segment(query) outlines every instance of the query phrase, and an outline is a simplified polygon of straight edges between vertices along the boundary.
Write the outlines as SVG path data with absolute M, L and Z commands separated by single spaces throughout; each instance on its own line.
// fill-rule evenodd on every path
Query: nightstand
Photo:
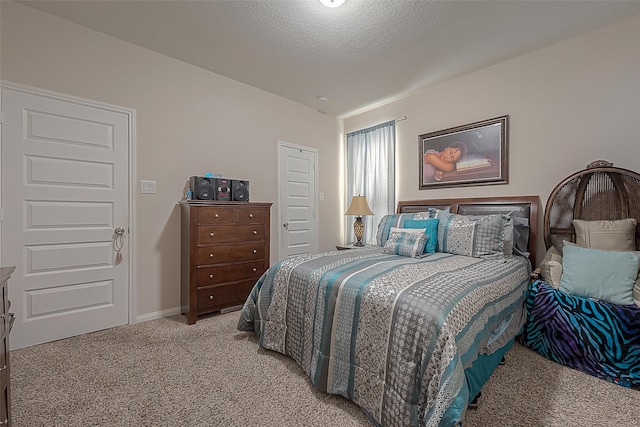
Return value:
M 353 245 L 355 244 L 351 244 L 349 245 L 336 245 L 336 250 L 341 250 L 358 249 L 362 249 L 368 247 L 372 245 L 358 246 Z

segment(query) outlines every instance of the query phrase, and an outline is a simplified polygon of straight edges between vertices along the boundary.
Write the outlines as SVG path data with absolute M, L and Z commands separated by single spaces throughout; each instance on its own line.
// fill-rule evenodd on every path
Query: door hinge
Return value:
M 3 113 L 0 109 L 0 124 L 3 124 L 4 119 L 3 114 Z

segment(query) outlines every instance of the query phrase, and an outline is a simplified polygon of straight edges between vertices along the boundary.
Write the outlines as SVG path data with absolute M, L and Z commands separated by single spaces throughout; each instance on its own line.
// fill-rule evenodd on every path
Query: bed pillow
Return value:
M 376 238 L 378 245 L 383 247 L 388 239 L 392 227 L 401 228 L 403 227 L 406 220 L 417 219 L 428 219 L 430 214 L 428 211 L 423 212 L 402 214 L 394 214 L 386 215 L 379 221 Z
M 378 245 L 383 247 L 389 237 L 391 227 L 396 227 L 400 228 L 404 227 L 405 221 L 414 219 L 419 220 L 434 218 L 440 212 L 449 212 L 449 209 L 442 210 L 434 208 L 426 208 L 425 211 L 413 213 L 393 214 L 386 215 L 379 221 L 376 238 Z
M 563 269 L 559 289 L 563 292 L 578 296 L 596 299 L 619 305 L 627 305 L 634 304 L 633 289 L 638 276 L 640 261 L 638 254 L 632 251 L 617 251 L 588 248 L 575 245 L 564 245 L 563 250 Z
M 514 220 L 511 213 L 505 215 L 507 219 L 504 225 L 504 231 L 503 252 L 505 257 L 513 255 L 514 245 Z
M 506 221 L 505 215 L 499 214 L 480 216 L 468 215 L 470 216 L 439 212 L 438 217 L 439 221 L 437 243 L 439 252 L 444 252 L 461 255 L 490 259 L 504 259 L 504 225 Z
M 557 289 L 559 288 L 563 267 L 563 260 L 561 252 L 553 246 L 551 246 L 546 253 L 540 264 L 540 274 L 543 280 L 548 284 Z
M 429 218 L 431 219 L 421 220 L 414 219 L 412 220 L 406 220 L 404 224 L 405 228 L 425 229 L 425 234 L 429 235 L 429 238 L 426 243 L 425 248 L 425 253 L 435 253 L 437 248 L 437 236 L 439 219 L 435 218 Z
M 629 251 L 635 251 L 635 232 L 637 223 L 636 219 L 631 218 L 620 220 L 604 220 L 590 221 L 577 219 L 572 221 L 576 234 L 576 244 L 583 247 L 608 250 Z
M 529 246 L 530 227 L 529 223 L 529 219 L 522 217 L 517 216 L 513 217 L 514 225 L 514 254 L 520 255 L 528 258 L 530 254 L 528 250 Z
M 391 231 L 390 235 L 383 248 L 383 253 L 388 254 L 404 256 L 416 258 L 419 257 L 423 254 L 426 242 L 430 237 L 422 231 L 417 233 L 413 231 L 410 232 L 404 231 L 405 232 Z

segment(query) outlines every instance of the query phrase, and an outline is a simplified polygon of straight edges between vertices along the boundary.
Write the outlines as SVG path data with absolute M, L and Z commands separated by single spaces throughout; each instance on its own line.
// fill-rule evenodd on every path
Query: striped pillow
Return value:
M 423 254 L 425 246 L 429 236 L 423 233 L 407 232 L 400 232 L 392 231 L 389 237 L 383 248 L 383 253 L 388 254 L 404 256 L 415 258 L 419 257 Z
M 449 209 L 443 210 L 432 208 L 427 208 L 427 210 L 423 212 L 400 214 L 385 215 L 380 221 L 378 225 L 377 235 L 376 237 L 378 245 L 384 247 L 389 237 L 392 227 L 405 228 L 404 225 L 405 221 L 410 220 L 423 220 L 436 217 L 439 212 L 449 212 Z
M 504 227 L 508 218 L 501 214 L 494 214 L 482 216 L 469 216 L 439 212 L 438 217 L 439 221 L 437 242 L 439 252 L 443 252 L 466 256 L 490 259 L 504 259 Z

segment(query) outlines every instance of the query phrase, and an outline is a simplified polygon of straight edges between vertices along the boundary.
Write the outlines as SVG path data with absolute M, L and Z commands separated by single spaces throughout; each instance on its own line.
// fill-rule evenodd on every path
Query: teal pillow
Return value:
M 419 229 L 426 228 L 425 234 L 429 236 L 425 246 L 424 253 L 435 253 L 437 248 L 437 236 L 439 220 L 436 218 L 432 218 L 428 219 L 419 219 L 405 220 L 404 224 L 404 228 Z
M 629 251 L 625 252 L 603 250 L 570 245 L 564 245 L 563 250 L 563 269 L 559 287 L 561 291 L 578 296 L 596 299 L 619 305 L 629 305 L 634 304 L 633 293 L 633 288 L 637 278 L 640 261 L 639 256 L 634 252 Z

